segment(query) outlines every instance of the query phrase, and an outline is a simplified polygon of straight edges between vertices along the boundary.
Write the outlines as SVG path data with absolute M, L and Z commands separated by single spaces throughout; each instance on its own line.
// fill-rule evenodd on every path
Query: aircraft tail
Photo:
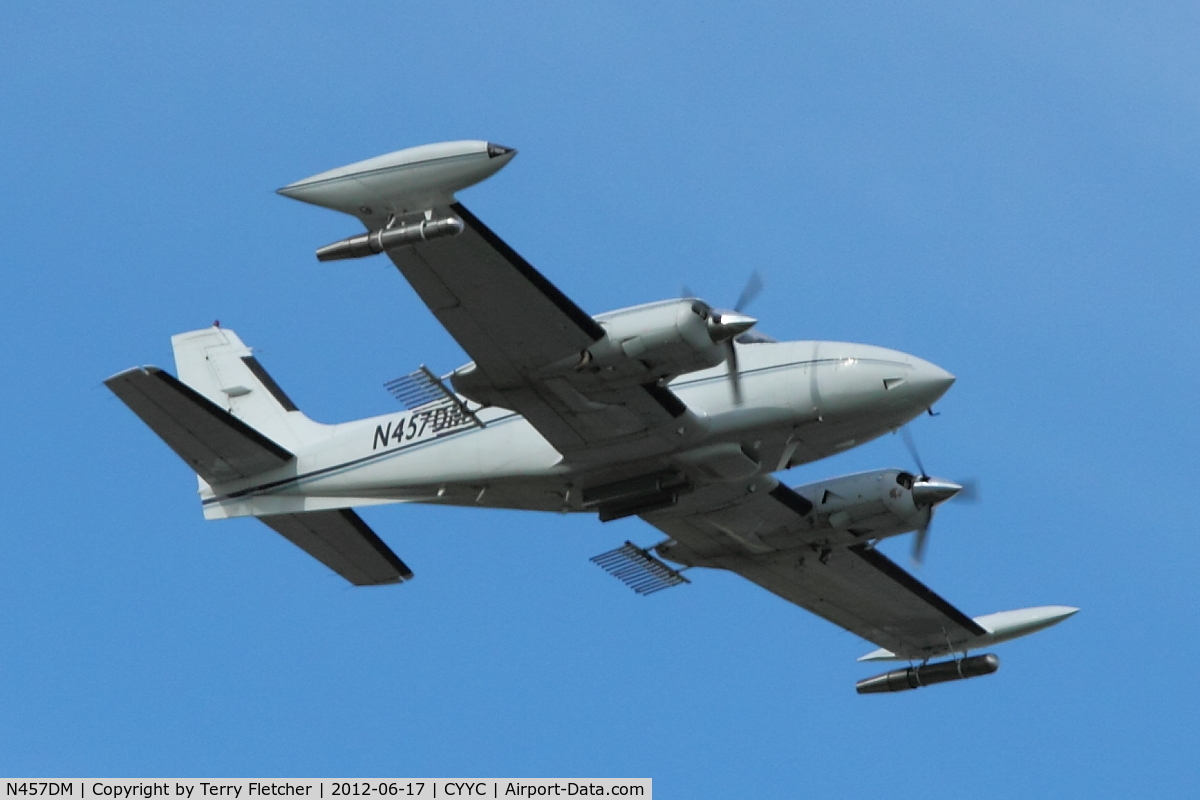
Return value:
M 327 427 L 314 422 L 302 413 L 265 370 L 234 331 L 214 326 L 210 328 L 178 334 L 171 338 L 179 380 L 222 409 L 293 453 L 325 437 Z
M 211 493 L 211 486 L 248 479 L 280 468 L 295 467 L 295 453 L 305 446 L 328 436 L 333 426 L 320 425 L 304 416 L 271 378 L 233 331 L 215 327 L 172 336 L 179 380 L 155 366 L 128 369 L 106 380 L 106 385 L 197 473 L 202 494 Z M 356 586 L 398 583 L 412 577 L 412 572 L 351 509 L 340 508 L 347 500 L 333 497 L 334 509 L 304 497 L 275 498 L 275 508 L 256 508 L 253 501 L 233 515 L 219 505 L 214 509 L 206 508 L 206 516 L 252 515 Z
M 105 384 L 197 472 L 203 494 L 213 485 L 250 478 L 292 462 L 295 453 L 327 437 L 333 427 L 316 423 L 304 416 L 271 378 L 234 332 L 216 327 L 172 336 L 178 379 L 154 366 L 129 369 L 108 379 Z

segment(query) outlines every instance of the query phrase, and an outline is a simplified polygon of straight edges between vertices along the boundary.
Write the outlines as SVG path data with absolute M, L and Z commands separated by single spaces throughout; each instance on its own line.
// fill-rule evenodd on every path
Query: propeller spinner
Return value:
M 974 481 L 965 481 L 960 484 L 948 480 L 932 477 L 927 473 L 921 460 L 911 433 L 906 426 L 900 430 L 904 443 L 921 474 L 914 480 L 911 490 L 913 501 L 920 508 L 928 508 L 930 512 L 927 522 L 916 531 L 911 558 L 914 564 L 919 565 L 923 562 L 933 518 L 933 511 L 936 506 L 956 497 L 972 501 L 977 500 L 977 489 Z
M 740 376 L 735 341 L 738 336 L 748 331 L 756 324 L 758 320 L 743 313 L 744 309 L 757 297 L 764 285 L 760 273 L 753 271 L 732 310 L 713 309 L 708 318 L 708 331 L 713 343 L 724 343 L 726 348 L 726 362 L 734 405 L 741 405 L 743 401 L 740 383 Z

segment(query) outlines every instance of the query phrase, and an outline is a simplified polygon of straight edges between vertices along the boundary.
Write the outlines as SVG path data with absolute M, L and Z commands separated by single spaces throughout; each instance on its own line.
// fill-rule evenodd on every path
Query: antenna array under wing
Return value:
M 421 365 L 418 370 L 385 383 L 385 387 L 407 410 L 447 408 L 456 416 L 461 415 L 462 420 L 483 428 L 484 424 L 453 391 L 448 388 L 441 379 L 430 371 L 425 365 Z
M 648 595 L 684 583 L 691 583 L 680 572 L 670 567 L 645 550 L 627 541 L 623 546 L 591 558 L 590 560 L 627 585 L 640 595 Z

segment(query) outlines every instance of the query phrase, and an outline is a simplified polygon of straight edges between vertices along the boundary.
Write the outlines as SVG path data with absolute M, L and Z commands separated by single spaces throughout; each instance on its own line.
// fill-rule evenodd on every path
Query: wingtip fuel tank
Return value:
M 280 188 L 277 193 L 290 198 L 336 210 L 357 217 L 371 230 L 382 229 L 391 219 L 454 202 L 454 193 L 492 176 L 518 153 L 515 149 L 480 140 L 464 140 L 418 146 L 397 151 L 320 173 Z

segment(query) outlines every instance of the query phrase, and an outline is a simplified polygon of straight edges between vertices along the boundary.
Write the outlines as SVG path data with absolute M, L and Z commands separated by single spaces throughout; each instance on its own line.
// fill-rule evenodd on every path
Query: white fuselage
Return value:
M 757 465 L 756 472 L 767 473 L 823 458 L 890 432 L 930 407 L 954 381 L 951 375 L 933 364 L 897 351 L 863 344 L 803 341 L 738 345 L 744 401 L 739 407 L 733 403 L 724 366 L 686 374 L 673 381 L 669 387 L 699 419 L 700 431 L 690 433 L 677 450 L 636 461 L 568 463 L 522 416 L 501 408 L 482 408 L 477 414 L 484 427 L 467 426 L 436 432 L 419 409 L 319 428 L 291 465 L 247 481 L 202 488 L 206 517 L 214 518 L 395 502 L 420 502 L 561 511 L 584 511 L 577 488 L 688 462 L 688 453 L 718 443 L 735 443 Z

